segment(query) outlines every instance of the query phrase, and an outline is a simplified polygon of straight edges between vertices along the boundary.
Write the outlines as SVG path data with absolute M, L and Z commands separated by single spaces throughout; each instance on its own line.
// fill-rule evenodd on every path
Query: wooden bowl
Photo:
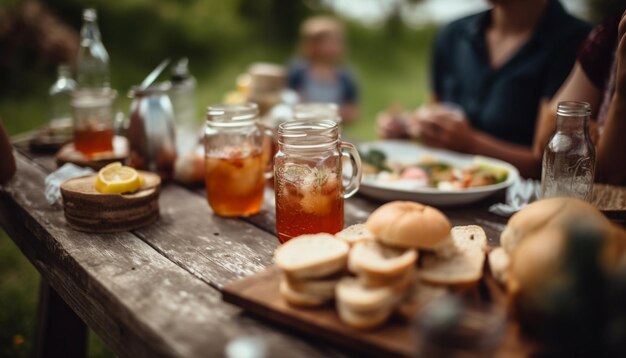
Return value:
M 100 232 L 98 233 L 129 231 L 155 222 L 159 216 L 159 206 L 158 202 L 161 180 L 159 176 L 151 172 L 137 171 L 144 179 L 144 185 L 136 192 L 128 194 L 102 194 L 95 189 L 96 174 L 79 177 L 67 180 L 60 186 L 63 202 L 65 217 L 68 225 L 76 230 L 86 232 Z

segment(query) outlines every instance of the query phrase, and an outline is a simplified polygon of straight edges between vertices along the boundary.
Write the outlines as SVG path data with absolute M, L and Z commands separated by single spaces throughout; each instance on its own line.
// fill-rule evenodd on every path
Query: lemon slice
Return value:
M 119 162 L 115 162 L 108 165 L 101 169 L 98 173 L 95 187 L 98 192 L 107 194 L 118 193 L 125 193 L 134 192 L 141 188 L 144 182 L 143 177 L 134 169 L 130 167 L 124 166 Z

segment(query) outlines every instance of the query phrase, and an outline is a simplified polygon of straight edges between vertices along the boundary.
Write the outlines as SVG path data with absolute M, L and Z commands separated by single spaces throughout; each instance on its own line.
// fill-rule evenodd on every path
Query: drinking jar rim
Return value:
M 282 123 L 278 126 L 278 141 L 279 145 L 289 147 L 307 149 L 323 148 L 336 144 L 339 139 L 338 128 L 338 123 L 330 119 L 304 119 L 300 120 L 294 120 Z
M 590 104 L 586 102 L 572 101 L 563 101 L 558 103 L 557 111 L 557 115 L 567 117 L 576 117 L 587 116 L 591 115 L 591 108 Z
M 246 125 L 257 121 L 259 113 L 258 105 L 255 103 L 243 103 L 241 104 L 215 104 L 207 107 L 207 122 L 226 126 L 233 126 Z
M 299 103 L 295 104 L 293 108 L 294 114 L 294 119 L 329 119 L 339 123 L 341 123 L 341 118 L 339 115 L 339 108 L 337 104 L 329 102 L 310 102 L 306 103 Z

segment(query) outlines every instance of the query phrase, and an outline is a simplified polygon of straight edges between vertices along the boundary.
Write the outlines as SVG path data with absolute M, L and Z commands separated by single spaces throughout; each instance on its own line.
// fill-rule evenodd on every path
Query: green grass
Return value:
M 435 29 L 411 30 L 406 29 L 392 36 L 382 30 L 367 30 L 353 24 L 348 27 L 348 37 L 350 48 L 347 62 L 357 75 L 361 94 L 361 116 L 358 123 L 345 128 L 346 136 L 360 140 L 369 140 L 375 138 L 374 126 L 376 114 L 393 104 L 399 104 L 407 108 L 414 108 L 425 100 L 428 80 L 427 73 L 430 43 Z M 35 323 L 37 294 L 39 278 L 37 273 L 8 237 L 0 229 L 0 357 L 23 357 L 31 355 Z M 236 76 L 245 71 L 249 64 L 256 61 L 286 62 L 292 54 L 292 48 L 279 46 L 261 41 L 249 41 L 222 48 L 221 52 L 212 52 L 210 57 L 190 57 L 190 66 L 198 81 L 197 97 L 198 113 L 203 113 L 208 104 L 220 102 L 226 92 L 234 89 Z M 54 74 L 35 68 L 28 78 L 36 78 L 29 86 L 28 95 L 10 95 L 0 98 L 0 115 L 10 135 L 37 128 L 46 122 L 48 107 L 47 91 L 54 79 Z M 139 83 L 150 70 L 160 62 L 161 58 L 135 58 L 135 53 L 124 51 L 122 45 L 114 43 L 109 50 L 112 60 L 112 83 L 119 92 L 119 108 L 127 114 L 130 101 L 125 95 L 131 85 Z M 89 357 L 112 357 L 111 353 L 92 332 L 89 341 Z M 16 336 L 23 337 L 24 342 L 17 345 L 13 343 Z

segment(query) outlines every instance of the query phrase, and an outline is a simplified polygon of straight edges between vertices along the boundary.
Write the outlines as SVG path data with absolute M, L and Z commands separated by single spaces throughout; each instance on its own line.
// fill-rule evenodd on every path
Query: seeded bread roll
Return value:
M 380 242 L 393 247 L 432 250 L 449 236 L 451 227 L 449 222 L 445 215 L 438 210 L 434 208 L 413 202 L 399 201 L 395 201 L 383 205 L 372 213 L 366 223 L 367 228 L 376 238 Z
M 487 239 L 483 229 L 478 226 L 471 225 L 469 226 L 458 226 L 452 229 L 451 233 L 453 245 L 445 252 L 428 254 L 422 257 L 422 266 L 419 272 L 419 276 L 422 281 L 433 284 L 446 285 L 462 285 L 473 284 L 480 280 L 482 276 Z
M 277 249 L 274 256 L 274 260 L 277 265 L 286 275 L 295 280 L 315 279 L 330 276 L 345 269 L 349 250 L 349 245 L 329 234 L 315 234 L 313 235 L 303 235 L 290 240 Z

